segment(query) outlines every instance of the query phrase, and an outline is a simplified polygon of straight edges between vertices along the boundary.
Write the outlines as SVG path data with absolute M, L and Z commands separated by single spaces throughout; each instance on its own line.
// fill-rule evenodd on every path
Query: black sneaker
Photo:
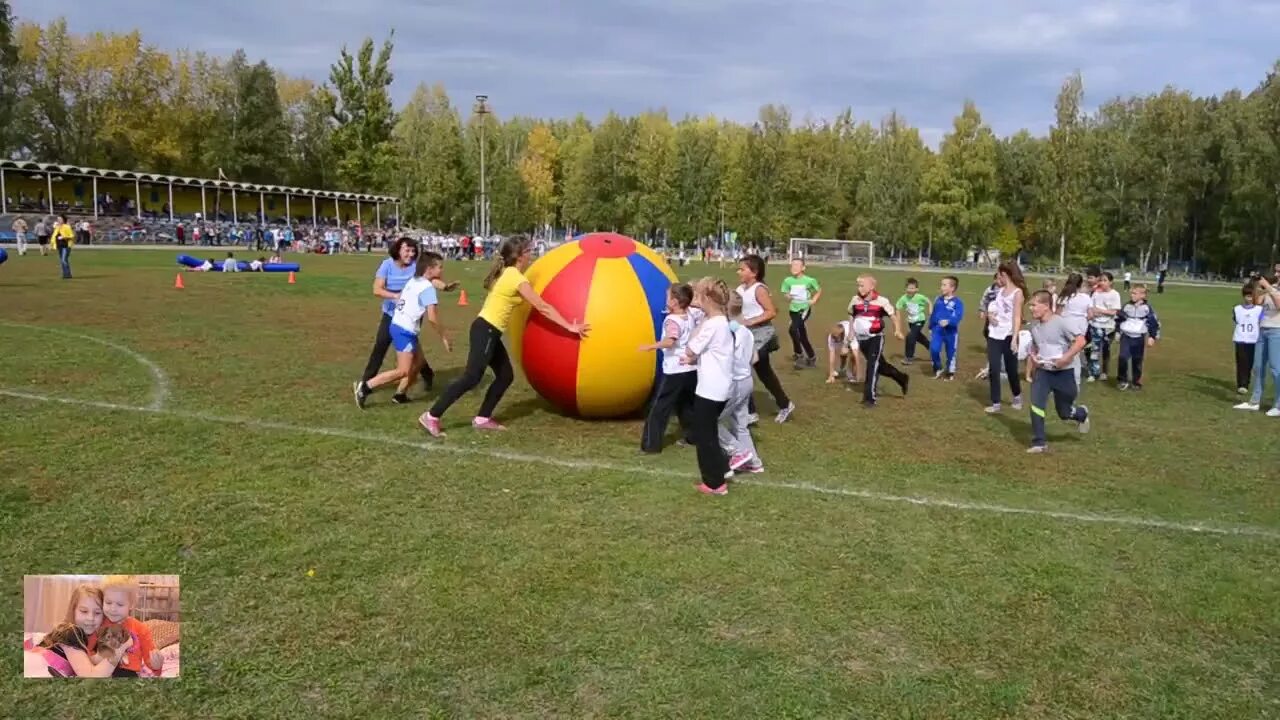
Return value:
M 903 397 L 907 397 L 910 378 L 910 376 L 904 375 L 901 383 L 900 383 L 903 395 Z
M 395 404 L 407 404 L 411 401 L 408 395 L 404 393 L 397 393 L 391 398 L 391 402 Z
M 860 404 L 865 408 L 871 409 L 877 406 L 875 401 L 869 401 L 865 400 Z
M 353 391 L 355 403 L 360 409 L 364 409 L 365 405 L 370 393 L 364 381 L 356 381 L 353 385 Z

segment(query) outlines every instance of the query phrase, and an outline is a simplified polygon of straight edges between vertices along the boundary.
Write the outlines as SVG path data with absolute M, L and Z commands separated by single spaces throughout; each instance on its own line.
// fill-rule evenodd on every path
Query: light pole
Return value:
M 480 235 L 486 238 L 489 236 L 486 178 L 485 136 L 487 120 L 486 116 L 491 113 L 487 101 L 488 95 L 477 95 L 474 110 L 475 114 L 480 115 L 480 207 L 479 217 Z

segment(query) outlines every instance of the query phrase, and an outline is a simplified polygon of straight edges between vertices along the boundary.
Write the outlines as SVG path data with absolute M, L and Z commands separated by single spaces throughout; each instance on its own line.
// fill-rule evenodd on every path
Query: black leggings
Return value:
M 361 379 L 366 382 L 379 373 L 386 354 L 391 345 L 389 330 L 391 322 L 391 316 L 382 312 L 379 325 L 369 359 Z M 434 377 L 434 371 L 424 357 L 424 364 L 421 371 L 421 375 L 425 383 L 430 384 Z
M 430 410 L 431 416 L 438 419 L 464 394 L 480 383 L 487 367 L 494 371 L 495 379 L 488 389 L 476 417 L 490 418 L 502 396 L 514 380 L 514 371 L 508 354 L 502 342 L 501 332 L 486 320 L 477 317 L 470 327 L 468 357 L 464 373 L 447 387 Z
M 817 357 L 807 334 L 806 322 L 810 314 L 810 309 L 802 311 L 790 311 L 790 322 L 789 333 L 793 344 L 794 354 L 803 356 L 811 359 Z
M 699 396 L 695 396 L 692 409 L 693 432 L 697 461 L 702 482 L 711 488 L 715 489 L 725 485 L 725 476 L 729 470 L 728 459 L 718 440 L 719 417 L 726 405 L 726 401 L 715 401 Z
M 1001 403 L 1001 386 L 1000 365 L 1002 360 L 1008 377 L 1012 393 L 1015 399 L 1021 396 L 1021 376 L 1019 372 L 1017 357 L 1012 348 L 1013 337 L 1009 337 L 999 340 L 987 337 L 987 350 L 990 393 L 991 404 L 996 405 Z

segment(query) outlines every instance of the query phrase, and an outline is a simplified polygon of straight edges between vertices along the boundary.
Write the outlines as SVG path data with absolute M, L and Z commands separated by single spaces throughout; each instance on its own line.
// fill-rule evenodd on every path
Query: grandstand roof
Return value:
M 0 160 L 0 169 L 72 175 L 118 180 L 169 183 L 179 185 L 225 189 L 230 190 L 284 194 L 351 201 L 398 203 L 397 197 L 336 191 L 320 190 L 226 180 L 173 176 L 155 173 L 113 170 L 29 161 Z

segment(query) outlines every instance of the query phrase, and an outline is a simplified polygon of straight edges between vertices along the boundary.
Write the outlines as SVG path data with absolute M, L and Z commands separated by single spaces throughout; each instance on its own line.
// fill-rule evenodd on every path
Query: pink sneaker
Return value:
M 431 416 L 429 412 L 424 412 L 419 418 L 419 424 L 433 437 L 440 438 L 445 437 L 445 433 L 441 429 L 440 419 Z
M 751 474 L 759 474 L 764 472 L 765 470 L 764 466 L 760 463 L 756 463 L 755 465 L 749 465 L 745 467 L 739 471 L 744 472 Z
M 472 428 L 480 430 L 502 431 L 506 430 L 505 426 L 498 423 L 491 418 L 480 418 L 478 417 L 473 420 Z
M 727 495 L 728 490 L 727 486 L 723 485 L 719 488 L 713 489 L 701 482 L 699 485 L 695 486 L 698 491 L 704 494 L 715 495 L 720 496 Z
M 742 451 L 733 455 L 729 461 L 729 469 L 736 471 L 754 460 L 754 454 L 748 451 Z

